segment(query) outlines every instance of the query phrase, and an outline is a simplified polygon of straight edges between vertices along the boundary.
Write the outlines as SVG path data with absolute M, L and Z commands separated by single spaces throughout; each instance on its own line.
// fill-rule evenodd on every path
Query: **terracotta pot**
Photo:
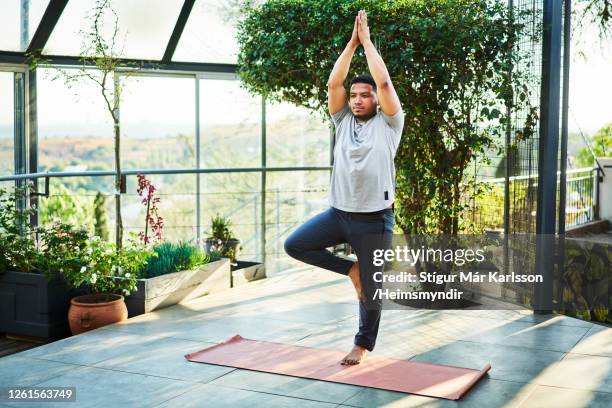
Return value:
M 78 296 L 71 299 L 71 304 L 69 308 L 68 315 L 69 324 L 72 334 L 74 335 L 101 327 L 121 321 L 127 320 L 128 314 L 127 308 L 124 299 L 123 295 L 104 293 L 97 293 Z

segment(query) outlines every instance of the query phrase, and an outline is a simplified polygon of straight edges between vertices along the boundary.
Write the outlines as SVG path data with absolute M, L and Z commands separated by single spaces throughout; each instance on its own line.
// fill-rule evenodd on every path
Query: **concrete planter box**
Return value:
M 65 338 L 71 335 L 68 323 L 68 311 L 72 297 L 82 294 L 81 290 L 70 289 L 63 280 L 59 279 L 48 281 L 43 274 L 22 272 L 7 271 L 0 274 L 0 332 L 5 332 L 12 335 L 37 337 L 47 339 L 51 341 Z
M 137 280 L 137 290 L 125 298 L 129 318 L 135 316 L 180 303 L 181 302 L 196 298 L 231 287 L 230 261 L 227 257 L 204 265 L 196 269 L 176 272 L 146 279 Z
M 231 267 L 232 277 L 230 285 L 233 287 L 243 285 L 251 281 L 262 279 L 266 277 L 265 265 L 262 263 L 246 261 L 237 261 L 237 265 L 232 265 Z

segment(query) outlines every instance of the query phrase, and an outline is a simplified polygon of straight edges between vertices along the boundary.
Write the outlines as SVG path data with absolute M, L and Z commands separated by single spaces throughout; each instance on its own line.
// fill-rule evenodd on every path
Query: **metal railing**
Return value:
M 600 167 L 584 168 L 567 170 L 565 186 L 566 197 L 565 204 L 565 227 L 571 227 L 580 225 L 599 219 L 598 209 L 600 208 L 598 189 L 598 182 L 601 171 Z M 472 217 L 474 224 L 486 229 L 503 229 L 503 216 L 504 208 L 497 205 L 496 197 L 504 201 L 511 199 L 505 195 L 504 190 L 506 178 L 497 178 L 480 180 L 477 182 L 488 186 L 490 191 L 484 204 L 479 207 L 469 200 L 473 198 L 468 195 L 464 198 L 464 202 L 468 203 L 468 216 Z M 527 232 L 530 228 L 515 223 L 525 221 L 523 216 L 535 220 L 533 213 L 536 209 L 536 201 L 530 199 L 529 195 L 537 195 L 538 174 L 526 176 L 514 176 L 507 178 L 510 185 L 509 191 L 515 196 L 525 195 L 524 199 L 513 199 L 514 205 L 510 210 L 510 224 L 516 231 Z M 557 207 L 561 202 L 559 197 L 561 190 L 560 171 L 557 171 Z M 528 208 L 527 204 L 533 202 L 532 206 Z M 517 216 L 516 212 L 520 212 L 521 216 Z
M 263 181 L 262 191 L 250 192 L 253 196 L 241 201 L 239 205 L 222 215 L 229 218 L 252 206 L 253 211 L 253 220 L 258 220 L 258 211 L 261 216 L 260 222 L 253 222 L 255 233 L 243 238 L 243 244 L 262 249 L 248 254 L 254 256 L 261 255 L 265 261 L 266 239 L 270 240 L 267 247 L 272 249 L 272 254 L 279 257 L 282 252 L 280 243 L 293 228 L 303 220 L 295 220 L 291 222 L 281 222 L 281 209 L 280 189 L 267 190 Z M 566 171 L 566 199 L 565 218 L 567 227 L 576 226 L 598 218 L 599 198 L 597 192 L 598 168 L 583 168 Z M 329 171 L 333 166 L 304 166 L 300 167 L 266 167 L 193 169 L 153 169 L 131 170 L 122 173 L 124 177 L 140 174 L 194 174 L 258 172 L 262 173 L 284 171 Z M 45 179 L 45 192 L 34 192 L 35 195 L 50 197 L 49 182 L 51 178 L 115 176 L 115 171 L 81 171 L 79 172 L 44 172 L 6 176 L 0 176 L 0 182 Z M 481 216 L 488 211 L 490 215 L 485 228 L 496 229 L 503 225 L 503 200 L 509 198 L 501 195 L 502 208 L 494 204 L 491 209 L 485 205 L 471 210 Z M 509 182 L 518 190 L 530 189 L 537 192 L 538 175 L 509 177 Z M 267 223 L 265 211 L 259 205 L 265 206 L 266 194 L 275 194 L 276 210 L 273 222 Z M 503 193 L 506 177 L 478 181 L 490 185 Z M 199 213 L 196 225 L 183 227 L 193 227 L 199 233 L 201 227 Z M 312 205 L 307 199 L 304 203 L 308 211 L 312 211 Z M 268 224 L 273 226 L 273 233 L 269 234 Z M 196 200 L 200 200 L 203 194 L 196 194 Z M 530 213 L 534 209 L 527 209 Z
M 225 173 L 249 173 L 256 172 L 262 174 L 261 189 L 255 194 L 253 198 L 243 203 L 241 208 L 236 208 L 224 215 L 229 217 L 242 208 L 254 204 L 254 219 L 257 219 L 258 205 L 258 196 L 261 197 L 260 223 L 255 223 L 257 235 L 246 238 L 245 244 L 255 241 L 261 249 L 250 255 L 260 255 L 265 263 L 266 251 L 266 212 L 265 208 L 266 194 L 270 192 L 266 187 L 265 176 L 268 172 L 326 171 L 331 171 L 333 166 L 295 166 L 293 167 L 253 167 L 225 168 L 151 169 L 129 170 L 122 172 L 122 190 L 119 194 L 125 194 L 127 176 L 134 176 L 138 174 L 153 175 L 196 174 Z M 0 182 L 14 181 L 19 184 L 23 184 L 27 180 L 45 179 L 44 192 L 36 191 L 30 195 L 49 197 L 50 193 L 50 179 L 55 178 L 78 177 L 101 177 L 116 176 L 116 171 L 80 171 L 76 172 L 43 172 L 0 176 Z M 197 235 L 197 241 L 201 240 L 200 234 L 201 228 L 200 211 L 196 211 L 196 223 L 194 227 Z M 296 223 L 288 226 L 283 231 L 279 231 L 273 238 L 281 239 L 283 233 L 287 233 Z M 196 209 L 200 208 L 201 194 L 196 194 Z M 280 214 L 276 214 L 276 219 L 280 219 Z

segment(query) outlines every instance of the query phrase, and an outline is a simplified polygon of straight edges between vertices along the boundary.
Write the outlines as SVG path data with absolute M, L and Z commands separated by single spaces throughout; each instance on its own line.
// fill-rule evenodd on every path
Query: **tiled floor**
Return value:
M 434 311 L 430 310 L 384 310 L 375 355 L 476 368 L 490 362 L 493 370 L 460 401 L 450 401 L 354 386 L 189 362 L 183 356 L 240 333 L 243 337 L 349 351 L 357 325 L 357 304 L 352 287 L 346 278 L 324 270 L 314 269 L 274 277 L 131 319 L 127 321 L 11 355 L 0 359 L 0 387 L 19 386 L 75 386 L 78 402 L 38 404 L 0 402 L 0 407 L 113 407 L 380 407 L 612 407 L 612 329 L 562 316 L 543 316 L 515 310 L 499 311 L 471 310 Z

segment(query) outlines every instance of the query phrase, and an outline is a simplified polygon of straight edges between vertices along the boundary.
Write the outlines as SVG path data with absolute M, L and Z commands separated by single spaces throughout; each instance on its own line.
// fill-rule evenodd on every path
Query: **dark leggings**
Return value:
M 355 337 L 354 343 L 372 351 L 375 345 L 380 322 L 382 301 L 374 299 L 375 290 L 382 285 L 373 281 L 372 277 L 373 271 L 380 271 L 384 266 L 373 266 L 373 250 L 378 249 L 386 249 L 390 248 L 395 221 L 394 208 L 389 208 L 371 213 L 348 212 L 331 207 L 310 219 L 295 230 L 285 241 L 284 248 L 288 255 L 303 262 L 342 274 L 347 275 L 354 262 L 334 255 L 326 248 L 345 243 L 350 244 L 357 256 L 363 290 L 366 301 L 359 301 L 359 330 Z

